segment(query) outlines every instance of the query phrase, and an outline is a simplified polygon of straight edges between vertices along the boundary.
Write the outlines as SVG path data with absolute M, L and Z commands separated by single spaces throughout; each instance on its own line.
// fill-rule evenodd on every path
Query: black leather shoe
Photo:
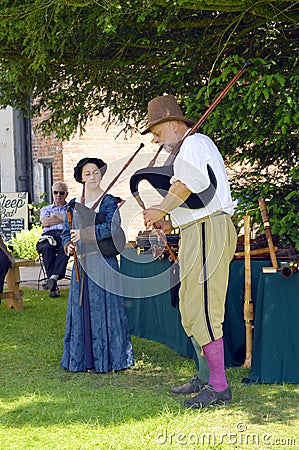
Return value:
M 60 293 L 59 289 L 57 285 L 57 281 L 54 279 L 50 278 L 48 281 L 48 287 L 50 290 L 49 297 L 51 298 L 60 297 Z
M 46 290 L 55 291 L 57 288 L 57 281 L 55 279 L 49 278 L 45 283 L 43 287 Z
M 180 386 L 172 387 L 170 390 L 171 393 L 176 395 L 183 394 L 181 395 L 186 395 L 200 392 L 200 390 L 208 383 L 199 379 L 199 378 L 196 373 L 191 380 L 184 384 Z
M 49 297 L 52 298 L 60 297 L 60 292 L 58 286 L 55 290 L 51 290 L 49 294 Z
M 206 385 L 200 392 L 199 394 L 192 398 L 185 401 L 184 405 L 186 408 L 199 409 L 212 405 L 223 404 L 230 402 L 232 399 L 232 394 L 230 389 L 228 386 L 224 391 L 216 392 L 211 385 Z

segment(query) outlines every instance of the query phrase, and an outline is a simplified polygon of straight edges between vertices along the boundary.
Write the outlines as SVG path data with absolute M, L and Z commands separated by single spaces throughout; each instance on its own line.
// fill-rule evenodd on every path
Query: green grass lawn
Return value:
M 20 312 L 7 309 L 4 301 L 0 307 L 1 344 L 0 425 L 0 449 L 69 449 L 195 449 L 199 448 L 222 449 L 280 449 L 299 448 L 299 385 L 242 385 L 241 380 L 249 371 L 242 368 L 231 368 L 226 371 L 233 394 L 233 402 L 225 406 L 219 406 L 198 411 L 186 410 L 183 405 L 184 397 L 175 397 L 169 393 L 169 388 L 190 378 L 195 370 L 194 361 L 182 357 L 172 350 L 158 343 L 132 336 L 136 365 L 122 373 L 104 374 L 71 373 L 60 368 L 59 364 L 62 353 L 67 301 L 67 291 L 63 289 L 61 298 L 50 299 L 47 292 L 24 289 L 24 311 Z

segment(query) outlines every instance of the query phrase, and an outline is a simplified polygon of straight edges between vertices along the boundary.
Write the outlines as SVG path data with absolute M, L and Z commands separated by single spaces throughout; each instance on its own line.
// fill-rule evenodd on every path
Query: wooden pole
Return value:
M 242 75 L 247 68 L 247 67 L 251 65 L 251 61 L 246 61 L 241 69 L 236 73 L 232 79 L 212 103 L 205 112 L 200 118 L 186 134 L 181 141 L 180 140 L 172 150 L 164 165 L 170 165 L 173 161 L 179 151 L 182 144 L 187 137 L 197 132 L 199 127 L 205 122 L 209 115 L 213 112 L 216 107 L 227 94 L 229 91 L 236 83 Z
M 244 316 L 246 336 L 246 349 L 245 360 L 243 366 L 245 368 L 250 368 L 252 359 L 252 336 L 253 322 L 254 316 L 253 305 L 251 293 L 251 272 L 250 249 L 250 216 L 245 214 L 244 219 L 244 254 L 245 278 L 244 301 Z
M 251 256 L 255 256 L 269 254 L 270 252 L 269 248 L 267 247 L 263 247 L 265 248 L 261 248 L 250 250 L 250 254 Z M 241 258 L 245 256 L 245 252 L 235 252 L 234 257 L 239 258 Z M 275 246 L 274 249 L 276 252 L 278 249 L 278 247 Z
M 73 255 L 74 257 L 74 262 L 76 277 L 76 281 L 80 281 L 80 277 L 79 268 L 78 260 L 76 250 L 75 250 Z M 67 214 L 68 222 L 71 230 L 73 227 L 72 212 L 69 210 L 68 209 Z
M 259 200 L 259 205 L 261 213 L 263 223 L 266 237 L 267 239 L 272 265 L 274 268 L 278 269 L 278 264 L 277 260 L 274 246 L 273 242 L 271 229 L 269 219 L 268 212 L 265 200 L 261 197 Z

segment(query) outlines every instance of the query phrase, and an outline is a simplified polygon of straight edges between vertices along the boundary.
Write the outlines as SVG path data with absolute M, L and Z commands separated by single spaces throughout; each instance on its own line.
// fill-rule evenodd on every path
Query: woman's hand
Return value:
M 76 229 L 72 229 L 70 230 L 71 240 L 73 244 L 77 242 L 81 239 L 80 234 L 80 230 Z
M 67 256 L 71 256 L 74 255 L 75 251 L 75 246 L 70 241 L 70 244 L 69 242 L 65 248 L 65 252 Z

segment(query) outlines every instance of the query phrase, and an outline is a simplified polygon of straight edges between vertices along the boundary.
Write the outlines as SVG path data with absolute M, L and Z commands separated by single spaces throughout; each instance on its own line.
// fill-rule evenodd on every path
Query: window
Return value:
M 43 171 L 43 179 L 41 183 L 41 191 L 46 193 L 45 201 L 49 203 L 51 203 L 53 199 L 52 198 L 52 194 L 53 174 L 53 165 L 54 159 L 52 158 L 45 158 L 43 159 L 39 159 L 38 161 L 41 165 L 42 163 Z

